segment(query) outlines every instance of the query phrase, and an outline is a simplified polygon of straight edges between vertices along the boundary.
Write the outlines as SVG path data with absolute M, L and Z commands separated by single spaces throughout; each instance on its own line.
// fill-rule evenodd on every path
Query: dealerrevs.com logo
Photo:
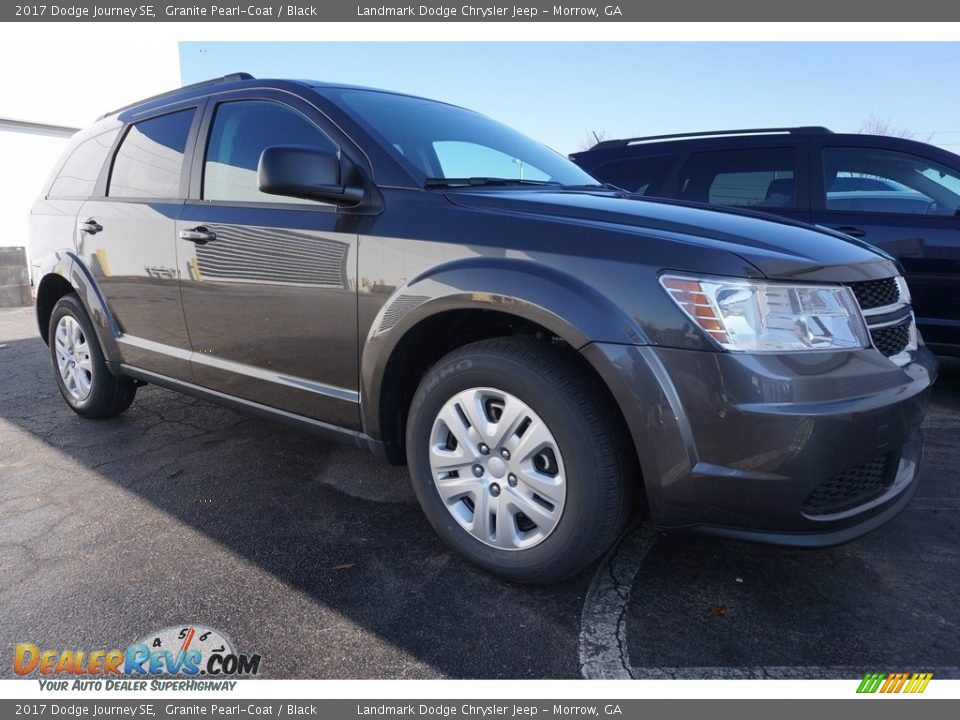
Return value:
M 148 634 L 125 649 L 42 649 L 34 643 L 19 643 L 14 649 L 14 672 L 20 676 L 37 676 L 43 690 L 232 690 L 237 682 L 231 678 L 256 676 L 260 669 L 261 654 L 239 654 L 224 633 L 205 626 L 185 624 L 166 628 Z

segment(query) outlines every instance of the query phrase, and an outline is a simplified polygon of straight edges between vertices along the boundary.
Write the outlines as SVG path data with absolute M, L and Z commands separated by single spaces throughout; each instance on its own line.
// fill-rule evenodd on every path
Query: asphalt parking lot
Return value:
M 840 548 L 820 551 L 785 550 L 709 539 L 657 536 L 641 521 L 608 557 L 569 582 L 549 588 L 517 587 L 491 577 L 451 555 L 422 517 L 402 468 L 383 467 L 366 454 L 158 388 L 142 387 L 132 408 L 117 420 L 87 421 L 74 416 L 57 393 L 46 347 L 36 335 L 32 309 L 0 309 L 0 639 L 0 677 L 13 677 L 13 645 L 26 641 L 50 648 L 123 648 L 156 628 L 197 622 L 224 631 L 241 652 L 263 654 L 263 678 L 855 677 L 863 672 L 932 671 L 937 678 L 960 676 L 960 363 L 945 362 L 926 424 L 926 451 L 919 490 L 909 509 L 875 533 Z

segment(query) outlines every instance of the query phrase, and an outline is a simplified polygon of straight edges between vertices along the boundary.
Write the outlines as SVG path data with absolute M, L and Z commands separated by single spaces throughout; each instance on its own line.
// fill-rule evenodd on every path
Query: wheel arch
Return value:
M 513 334 L 531 334 L 547 342 L 563 343 L 576 352 L 593 341 L 648 344 L 640 328 L 602 293 L 572 276 L 531 261 L 502 258 L 477 258 L 453 262 L 420 275 L 393 291 L 371 324 L 361 355 L 361 394 L 364 431 L 380 444 L 388 461 L 401 465 L 405 460 L 403 441 L 407 409 L 422 375 L 441 357 L 457 347 L 478 340 Z M 596 369 L 581 356 L 594 373 Z
M 52 253 L 43 265 L 37 291 L 35 307 L 39 334 L 48 343 L 48 328 L 53 309 L 59 299 L 70 292 L 77 295 L 91 319 L 101 348 L 109 367 L 121 361 L 119 346 L 116 339 L 121 332 L 93 275 L 83 262 L 72 251 L 62 250 Z

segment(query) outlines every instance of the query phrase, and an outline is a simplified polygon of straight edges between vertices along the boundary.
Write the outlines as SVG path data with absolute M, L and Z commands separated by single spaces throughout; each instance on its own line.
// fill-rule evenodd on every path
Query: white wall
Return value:
M 151 95 L 178 87 L 180 83 L 178 45 L 175 41 L 152 42 L 101 42 L 103 35 L 97 36 L 98 42 L 45 44 L 36 42 L 22 43 L 11 37 L 14 33 L 8 31 L 0 49 L 0 67 L 5 68 L 0 85 L 0 116 L 51 124 L 84 127 L 106 112 Z M 88 35 L 78 24 L 77 35 Z
M 7 221 L 7 231 L 0 235 L 0 246 L 22 246 L 27 248 L 28 268 L 31 264 L 28 240 L 29 209 L 57 160 L 68 143 L 68 138 L 0 128 L 0 155 L 3 159 L 4 171 L 0 173 L 0 195 Z
M 0 67 L 4 68 L 0 81 L 0 118 L 82 128 L 91 124 L 100 115 L 145 97 L 178 87 L 180 83 L 178 45 L 175 41 L 124 43 L 67 43 L 49 44 L 17 41 L 8 33 L 0 45 Z M 0 175 L 0 194 L 7 231 L 0 236 L 0 246 L 26 245 L 29 209 L 58 157 L 67 143 L 67 139 L 3 129 L 0 133 L 0 155 L 5 169 Z

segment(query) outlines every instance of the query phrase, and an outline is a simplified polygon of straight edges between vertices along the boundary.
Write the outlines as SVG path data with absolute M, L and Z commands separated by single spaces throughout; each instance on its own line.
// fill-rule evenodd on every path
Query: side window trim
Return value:
M 189 182 L 193 157 L 192 146 L 195 142 L 197 130 L 204 111 L 206 99 L 191 101 L 181 105 L 166 106 L 154 112 L 130 118 L 123 126 L 110 152 L 98 179 L 94 197 L 101 199 L 107 199 L 111 202 L 142 202 L 146 201 L 183 202 L 188 196 Z M 125 140 L 134 126 L 140 123 L 192 109 L 194 113 L 188 133 L 184 150 L 177 197 L 171 198 L 109 196 L 110 182 L 117 155 Z
M 101 200 L 107 198 L 107 190 L 110 176 L 115 158 L 120 146 L 128 131 L 128 127 L 132 126 L 132 122 L 122 126 L 116 136 L 105 161 L 101 169 L 91 198 Z
M 664 197 L 672 199 L 678 199 L 679 195 L 679 179 L 681 172 L 693 153 L 692 149 L 688 149 L 680 152 L 676 158 L 665 179 L 662 190 Z
M 794 174 L 795 183 L 794 194 L 794 210 L 806 213 L 805 217 L 808 221 L 811 208 L 810 181 L 810 155 L 809 144 L 806 140 L 796 141 L 795 148 L 796 152 Z
M 825 149 L 829 146 L 821 142 L 814 142 L 811 147 L 811 154 L 810 165 L 811 169 L 810 192 L 811 192 L 810 201 L 811 211 L 819 213 L 826 212 L 826 189 L 823 176 L 824 170 L 823 156 Z
M 202 98 L 197 105 L 196 115 L 191 126 L 190 132 L 185 150 L 183 170 L 180 189 L 182 198 L 185 202 L 189 199 L 190 195 L 194 166 L 196 159 L 196 147 L 201 144 L 200 135 L 204 119 L 211 103 L 208 98 Z
M 314 117 L 310 110 L 318 112 L 315 107 L 296 96 L 293 103 L 287 95 L 279 97 L 268 91 L 254 89 L 222 94 L 208 98 L 202 112 L 202 117 L 195 128 L 187 193 L 186 203 L 193 205 L 254 208 L 321 212 L 328 213 L 340 210 L 334 205 L 318 202 L 314 204 L 275 202 L 258 202 L 219 200 L 205 200 L 202 196 L 205 159 L 216 111 L 220 105 L 237 102 L 268 102 L 280 105 L 302 116 L 322 133 L 339 152 L 343 153 L 342 143 L 338 142 L 327 128 Z M 304 107 L 296 107 L 299 103 Z

